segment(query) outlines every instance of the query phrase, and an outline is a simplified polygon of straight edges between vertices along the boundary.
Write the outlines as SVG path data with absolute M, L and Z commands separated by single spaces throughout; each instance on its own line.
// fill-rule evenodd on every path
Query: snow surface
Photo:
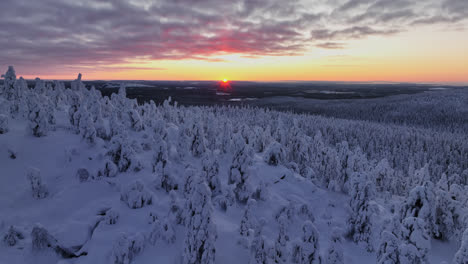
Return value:
M 167 101 L 161 106 L 154 106 L 159 116 L 144 116 L 138 121 L 139 114 L 133 111 L 131 120 L 121 119 L 115 124 L 115 112 L 103 122 L 109 131 L 116 130 L 112 140 L 96 138 L 93 142 L 83 138 L 70 123 L 69 102 L 54 109 L 55 123 L 45 136 L 38 137 L 31 135 L 28 118 L 10 115 L 7 132 L 0 135 L 0 233 L 3 239 L 12 226 L 24 236 L 12 245 L 0 244 L 0 263 L 193 263 L 187 260 L 187 243 L 200 243 L 200 234 L 206 235 L 199 224 L 215 227 L 216 235 L 210 236 L 202 244 L 214 243 L 214 263 L 249 263 L 252 259 L 250 246 L 255 233 L 261 233 L 268 249 L 280 250 L 277 238 L 281 229 L 286 237 L 286 254 L 282 263 L 291 263 L 292 243 L 305 237 L 304 232 L 317 232 L 318 239 L 308 244 L 318 248 L 319 257 L 326 263 L 328 248 L 343 248 L 343 263 L 377 263 L 376 255 L 379 248 L 381 231 L 389 227 L 388 222 L 400 207 L 415 210 L 405 190 L 399 195 L 372 192 L 380 182 L 370 177 L 355 184 L 340 181 L 343 172 L 337 170 L 337 162 L 330 153 L 337 153 L 335 148 L 326 146 L 319 131 L 313 138 L 303 135 L 303 144 L 297 143 L 297 153 L 287 154 L 283 148 L 289 138 L 279 132 L 271 133 L 267 130 L 252 129 L 259 137 L 247 136 L 249 144 L 239 145 L 235 139 L 245 140 L 242 134 L 246 125 L 225 124 L 223 129 L 229 133 L 213 134 L 200 123 L 193 126 L 183 125 L 197 120 L 179 120 L 173 116 L 183 113 L 187 119 L 201 114 L 206 118 L 214 118 L 213 113 L 203 114 L 204 108 L 176 108 Z M 237 153 L 239 174 L 235 184 L 246 184 L 246 188 L 264 187 L 256 202 L 247 202 L 253 208 L 246 214 L 246 204 L 234 201 L 225 211 L 217 205 L 202 176 L 204 152 L 217 158 L 219 168 L 213 172 L 221 182 L 222 195 L 227 199 L 231 185 L 228 181 Z M 424 256 L 430 263 L 451 262 L 461 244 L 458 238 L 443 242 L 430 237 L 430 241 L 416 240 L 416 245 L 430 243 L 429 253 Z M 297 156 L 297 160 L 310 159 L 299 155 L 300 148 L 313 143 L 328 160 L 314 166 L 313 170 L 304 164 L 290 165 L 286 160 L 286 155 Z M 119 173 L 114 177 L 97 176 L 108 158 L 116 157 L 114 139 L 121 139 L 118 157 L 123 159 L 126 154 L 133 166 L 139 161 L 138 166 L 124 169 L 119 165 Z M 348 236 L 350 216 L 363 219 L 368 212 L 371 225 L 368 246 L 359 239 L 363 236 Z M 172 198 L 176 199 L 182 209 L 189 204 L 194 212 L 201 215 L 203 221 L 195 217 L 184 219 L 185 224 L 177 224 L 172 217 Z M 32 167 L 40 170 L 41 183 L 47 188 L 48 194 L 44 197 L 33 197 L 30 182 L 27 176 Z M 48 232 L 43 239 L 50 246 L 40 250 L 33 246 L 31 232 L 38 224 Z M 156 173 L 161 173 L 179 183 L 179 188 L 169 193 L 158 185 Z M 125 99 L 125 86 L 121 86 L 120 93 L 110 100 L 116 105 L 121 104 L 123 109 L 133 107 L 142 113 L 130 100 Z M 148 133 L 166 144 L 157 145 L 167 154 L 158 157 L 159 163 L 155 162 L 155 146 L 147 147 Z M 436 188 L 422 181 L 426 175 L 423 168 L 413 175 L 421 175 L 421 183 L 415 180 L 407 181 L 418 188 Z M 368 162 L 364 171 L 374 171 L 375 166 L 388 176 L 387 163 Z M 254 230 L 247 236 L 240 236 L 240 224 L 245 219 Z M 242 110 L 222 108 L 224 117 L 243 114 Z M 82 95 L 91 96 L 80 84 L 79 78 L 74 85 Z M 293 114 L 280 114 L 293 120 L 305 117 Z M 273 136 L 283 144 L 270 139 L 269 142 L 257 142 Z M 193 136 L 190 141 L 181 137 L 187 132 Z M 428 224 L 424 218 L 417 218 L 417 223 Z M 242 146 L 252 152 L 241 153 Z M 407 222 L 415 217 L 409 217 L 399 221 Z M 89 178 L 85 177 L 83 168 L 89 172 Z M 72 252 L 73 256 L 65 256 L 63 252 Z M 198 202 L 189 199 L 202 196 Z M 198 147 L 188 152 L 189 145 Z M 175 235 L 175 241 L 170 237 L 173 230 Z M 221 145 L 218 141 L 233 143 Z M 465 210 L 465 203 L 458 212 Z M 228 134 L 236 130 L 235 136 Z M 370 247 L 376 251 L 369 252 Z

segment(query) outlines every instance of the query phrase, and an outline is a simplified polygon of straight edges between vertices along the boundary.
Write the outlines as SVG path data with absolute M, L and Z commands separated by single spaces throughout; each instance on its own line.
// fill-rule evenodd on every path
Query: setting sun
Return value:
M 225 78 L 224 80 L 223 78 L 223 82 L 226 83 L 229 81 Z

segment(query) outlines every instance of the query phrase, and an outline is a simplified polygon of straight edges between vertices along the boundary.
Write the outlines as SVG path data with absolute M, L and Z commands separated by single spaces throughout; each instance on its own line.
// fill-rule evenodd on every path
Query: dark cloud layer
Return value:
M 247 57 L 299 55 L 312 46 L 331 49 L 344 48 L 347 40 L 364 38 L 373 35 L 391 35 L 417 26 L 439 24 L 460 25 L 468 16 L 468 0 L 437 0 L 417 1 L 395 0 L 235 0 L 162 0 L 158 1 L 142 0 L 43 0 L 39 1 L 21 0 L 3 0 L 0 9 L 0 45 L 0 64 L 16 64 L 28 69 L 55 67 L 81 67 L 91 65 L 105 66 L 120 63 L 164 59 L 178 60 L 183 59 L 217 60 L 216 55 L 237 53 Z

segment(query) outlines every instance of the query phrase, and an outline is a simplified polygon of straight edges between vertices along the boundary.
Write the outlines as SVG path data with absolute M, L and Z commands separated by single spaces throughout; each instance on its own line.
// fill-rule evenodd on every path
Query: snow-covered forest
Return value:
M 468 263 L 468 135 L 465 124 L 444 129 L 433 119 L 420 117 L 432 111 L 413 113 L 417 127 L 398 122 L 398 114 L 389 122 L 378 122 L 378 111 L 368 121 L 350 117 L 361 110 L 343 112 L 342 117 L 347 119 L 274 111 L 264 108 L 223 106 L 203 107 L 182 107 L 169 98 L 161 105 L 150 103 L 140 104 L 127 98 L 124 82 L 117 93 L 104 98 L 98 90 L 84 85 L 80 75 L 67 88 L 62 82 L 37 79 L 33 88 L 10 67 L 3 76 L 4 84 L 0 91 L 0 263 L 170 263 L 198 264 L 219 263 L 311 263 L 315 264 L 364 263 L 394 264 L 399 263 Z M 426 94 L 420 104 L 431 104 L 430 94 Z M 460 90 L 462 101 L 467 98 L 468 91 Z M 458 106 L 451 104 L 443 110 Z M 463 120 L 462 114 L 453 118 Z

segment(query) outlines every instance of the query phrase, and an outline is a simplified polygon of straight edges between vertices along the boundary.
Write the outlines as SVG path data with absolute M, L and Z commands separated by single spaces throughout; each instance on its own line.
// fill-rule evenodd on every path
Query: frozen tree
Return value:
M 177 194 L 174 190 L 173 190 L 169 192 L 170 200 L 169 218 L 170 218 L 172 222 L 177 224 L 184 225 L 185 221 L 184 209 L 182 204 L 180 200 L 178 199 Z
M 24 239 L 24 235 L 23 234 L 20 230 L 13 226 L 10 226 L 10 227 L 7 232 L 4 236 L 3 238 L 3 242 L 8 246 L 15 246 L 19 241 Z
M 42 179 L 40 175 L 40 170 L 32 167 L 28 169 L 27 173 L 27 177 L 30 182 L 31 187 L 32 191 L 32 196 L 36 199 L 41 199 L 47 197 L 49 193 L 47 187 L 42 183 Z
M 257 200 L 264 201 L 268 200 L 270 184 L 264 181 L 260 181 L 254 192 L 252 194 L 252 198 L 256 199 Z
M 343 238 L 340 230 L 336 228 L 334 228 L 330 237 L 330 241 L 326 254 L 326 259 L 325 263 L 328 264 L 344 264 L 343 247 L 342 248 Z
M 92 117 L 90 113 L 86 112 L 82 116 L 79 123 L 80 125 L 80 133 L 82 137 L 88 145 L 92 146 L 95 145 L 96 141 L 96 130 L 94 126 L 94 121 L 93 123 Z
M 350 194 L 351 198 L 349 204 L 351 209 L 351 213 L 348 222 L 348 233 L 354 242 L 359 243 L 363 242 L 366 246 L 366 249 L 370 252 L 374 251 L 372 238 L 374 209 L 371 201 L 375 195 L 374 187 L 371 181 L 367 179 L 366 174 L 355 174 L 352 180 Z
M 269 257 L 268 252 L 269 248 L 267 244 L 266 238 L 262 235 L 262 229 L 266 222 L 266 220 L 262 218 L 259 222 L 259 225 L 256 226 L 254 233 L 254 237 L 251 243 L 250 248 L 250 253 L 249 264 L 267 264 L 272 262 L 272 261 Z
M 139 254 L 144 250 L 145 240 L 143 235 L 139 233 L 131 236 L 124 233 L 121 233 L 116 240 L 113 245 L 110 258 L 112 264 L 130 264 L 135 258 Z
M 185 239 L 184 259 L 184 263 L 191 264 L 206 264 L 215 263 L 215 242 L 217 238 L 217 234 L 212 217 L 212 209 L 210 189 L 202 179 L 198 178 L 196 180 L 186 205 L 186 213 L 187 217 L 186 222 L 187 231 Z
M 206 153 L 202 161 L 202 167 L 203 173 L 210 189 L 213 197 L 214 197 L 221 194 L 222 193 L 221 184 L 219 177 L 219 163 L 217 158 L 216 155 L 211 152 L 206 152 Z
M 246 206 L 241 220 L 240 227 L 239 231 L 241 236 L 250 236 L 253 231 L 257 225 L 255 216 L 253 214 L 254 207 L 256 206 L 256 201 L 253 199 L 249 199 Z
M 81 81 L 82 75 L 80 72 L 75 80 L 71 82 L 71 90 L 74 91 L 80 92 L 85 89 L 85 86 L 83 82 Z
M 35 224 L 31 232 L 31 238 L 32 246 L 33 250 L 43 250 L 47 248 L 56 246 L 57 241 L 55 239 L 45 228 L 38 224 Z
M 48 120 L 46 111 L 43 106 L 38 95 L 36 94 L 32 94 L 29 98 L 29 111 L 28 115 L 29 125 L 29 129 L 34 136 L 39 137 L 45 136 L 48 134 L 49 128 Z
M 108 159 L 104 161 L 104 167 L 98 171 L 98 176 L 111 177 L 116 177 L 119 171 L 117 165 L 115 165 L 115 163 Z
M 428 263 L 428 253 L 430 249 L 430 237 L 429 233 L 425 227 L 425 222 L 420 218 L 413 217 L 410 217 L 403 219 L 402 224 L 401 236 L 402 242 L 399 246 L 400 259 L 400 263 L 405 264 L 417 264 Z
M 372 172 L 373 176 L 374 178 L 375 176 L 375 183 L 377 192 L 380 193 L 386 191 L 392 191 L 392 187 L 394 179 L 394 172 L 387 160 L 388 159 L 382 159 L 377 165 Z
M 435 196 L 433 192 L 434 188 L 433 184 L 430 182 L 425 182 L 424 186 L 417 186 L 410 191 L 409 195 L 401 207 L 400 212 L 400 221 L 406 218 L 411 217 L 416 217 L 422 219 L 425 224 L 425 229 L 429 232 L 437 236 L 438 234 L 438 230 L 436 230 L 435 219 Z
M 137 171 L 141 169 L 141 164 L 137 158 L 133 149 L 130 142 L 128 141 L 128 137 L 125 135 L 115 135 L 111 140 L 111 148 L 108 153 L 112 160 L 117 166 L 120 172 L 124 172 L 130 169 Z
M 157 179 L 157 187 L 162 188 L 167 192 L 168 192 L 174 189 L 178 189 L 178 183 L 172 174 L 172 172 L 169 168 L 170 168 L 170 164 L 168 155 L 168 151 L 166 142 L 162 139 L 161 139 L 159 135 L 156 135 L 154 144 L 153 148 L 155 152 L 153 158 L 153 172 L 155 172 Z
M 460 225 L 461 219 L 462 217 L 459 215 L 462 210 L 461 208 L 463 207 L 460 202 L 453 198 L 448 191 L 444 191 L 443 189 L 438 189 L 436 192 L 435 217 L 435 224 L 437 227 L 438 233 L 438 237 L 444 240 L 448 240 L 454 236 L 461 231 L 457 230 Z
M 152 196 L 149 192 L 144 186 L 142 182 L 141 182 L 137 180 L 125 187 L 121 192 L 121 197 L 120 199 L 128 205 L 128 207 L 133 209 L 140 208 L 145 207 L 143 206 L 152 204 Z
M 288 220 L 285 215 L 281 215 L 278 220 L 279 226 L 279 232 L 275 242 L 274 249 L 274 257 L 275 263 L 287 263 L 288 259 L 288 252 L 287 245 L 289 241 L 289 237 L 287 234 L 287 230 Z
M 143 130 L 143 124 L 140 116 L 138 112 L 134 110 L 130 110 L 128 113 L 130 120 L 131 128 L 136 131 L 140 131 Z
M 206 147 L 205 144 L 205 139 L 203 129 L 200 125 L 199 123 L 198 123 L 193 126 L 193 136 L 191 142 L 190 149 L 192 153 L 192 155 L 196 157 L 200 157 L 205 151 Z
M 226 212 L 228 207 L 232 206 L 235 202 L 235 196 L 232 186 L 228 186 L 227 188 L 224 188 L 222 194 L 217 196 L 213 198 L 213 203 L 217 206 L 223 211 Z
M 235 145 L 236 151 L 234 155 L 232 163 L 230 167 L 229 174 L 228 183 L 235 185 L 234 192 L 238 201 L 242 203 L 246 203 L 251 193 L 250 186 L 248 182 L 249 173 L 248 169 L 251 164 L 252 160 L 253 153 L 251 149 L 246 145 L 244 140 L 240 134 L 236 134 L 234 140 L 235 138 Z
M 75 91 L 70 92 L 68 99 L 70 105 L 68 111 L 68 117 L 71 125 L 76 131 L 79 125 L 79 124 L 75 122 L 79 121 L 75 119 L 75 115 L 78 111 L 80 109 L 81 103 L 81 98 L 79 94 Z
M 175 242 L 176 238 L 175 231 L 173 226 L 171 222 L 166 218 L 162 218 L 161 221 L 157 216 L 152 224 L 152 228 L 151 232 L 149 236 L 149 242 L 154 245 L 160 239 L 169 244 L 171 244 Z
M 322 263 L 322 259 L 320 255 L 319 244 L 319 234 L 313 223 L 309 221 L 305 221 L 302 227 L 303 234 L 300 240 L 294 243 L 292 254 L 292 263 L 305 264 L 318 264 Z M 332 263 L 340 263 L 338 262 L 329 262 Z
M 0 134 L 4 134 L 4 133 L 8 132 L 9 128 L 9 126 L 8 117 L 6 115 L 2 114 L 0 114 Z
M 120 216 L 119 212 L 114 209 L 108 209 L 110 210 L 106 211 L 104 218 L 104 222 L 109 225 L 115 225 L 118 221 Z
M 286 156 L 285 151 L 282 145 L 281 144 L 277 142 L 272 142 L 268 147 L 264 155 L 264 160 L 267 164 L 275 166 L 284 161 Z
M 389 231 L 385 230 L 381 233 L 380 244 L 377 253 L 377 264 L 400 264 L 399 256 L 399 252 L 398 248 L 400 244 L 398 237 L 393 233 Z
M 468 229 L 466 229 L 463 233 L 461 244 L 460 248 L 459 249 L 456 253 L 454 258 L 453 261 L 454 264 L 464 264 L 468 263 Z
M 16 81 L 16 74 L 13 66 L 9 66 L 7 72 L 0 77 L 4 78 L 4 87 L 2 92 L 0 89 L 0 94 L 2 93 L 6 95 L 4 97 L 8 100 L 12 100 L 14 97 L 14 85 Z
M 79 168 L 77 171 L 76 176 L 80 182 L 84 182 L 88 181 L 88 180 L 90 177 L 89 171 L 85 168 Z

